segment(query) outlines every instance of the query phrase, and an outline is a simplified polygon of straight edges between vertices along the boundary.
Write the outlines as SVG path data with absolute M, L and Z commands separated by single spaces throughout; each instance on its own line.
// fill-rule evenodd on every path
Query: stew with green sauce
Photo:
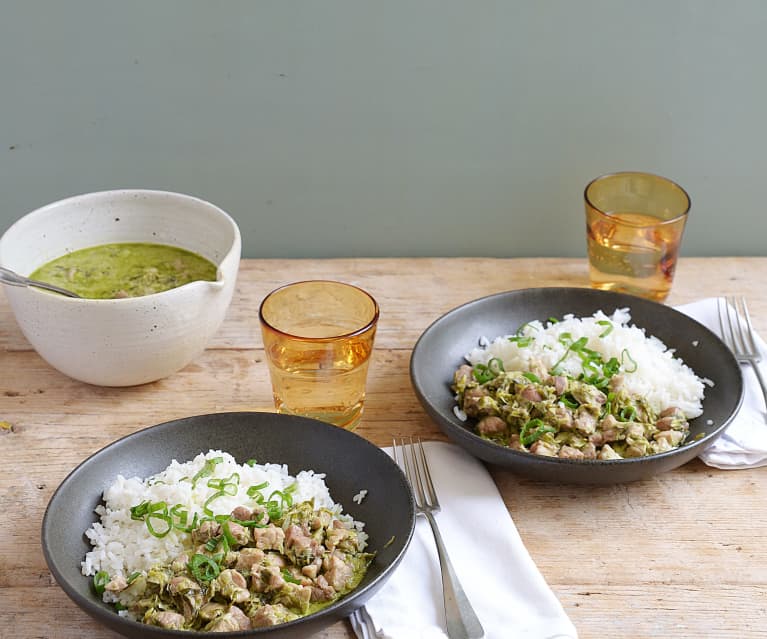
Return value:
M 107 299 L 135 297 L 166 291 L 194 281 L 216 281 L 217 267 L 207 259 L 190 251 L 175 246 L 147 243 L 115 243 L 91 247 L 71 252 L 45 264 L 31 274 L 32 278 L 68 289 L 87 299 Z

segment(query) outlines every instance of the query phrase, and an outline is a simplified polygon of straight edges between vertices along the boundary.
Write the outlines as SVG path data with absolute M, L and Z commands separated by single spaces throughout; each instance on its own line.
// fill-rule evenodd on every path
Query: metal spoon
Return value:
M 0 283 L 16 286 L 21 286 L 26 287 L 31 286 L 48 290 L 73 298 L 78 298 L 82 297 L 71 291 L 43 282 L 25 277 L 3 267 L 0 267 Z

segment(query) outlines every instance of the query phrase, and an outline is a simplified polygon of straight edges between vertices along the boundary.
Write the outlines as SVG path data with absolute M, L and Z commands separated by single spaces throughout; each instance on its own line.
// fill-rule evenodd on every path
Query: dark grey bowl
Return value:
M 693 459 L 722 433 L 739 408 L 743 397 L 743 383 L 740 367 L 729 350 L 716 335 L 699 323 L 670 307 L 633 296 L 590 289 L 551 287 L 519 290 L 497 294 L 470 302 L 447 313 L 427 328 L 414 347 L 410 364 L 411 379 L 417 396 L 426 411 L 450 439 L 478 458 L 534 479 L 571 483 L 609 484 L 639 480 L 673 469 Z M 609 315 L 616 309 L 629 307 L 633 323 L 660 339 L 700 376 L 715 381 L 713 388 L 707 387 L 703 415 L 691 421 L 689 442 L 678 449 L 642 458 L 603 461 L 581 461 L 544 457 L 509 449 L 483 439 L 472 432 L 470 424 L 460 421 L 452 411 L 455 404 L 450 386 L 454 370 L 464 361 L 464 355 L 477 346 L 479 336 L 490 338 L 514 333 L 522 324 L 536 319 L 544 321 L 550 317 L 560 318 L 569 313 L 579 316 L 588 316 L 600 309 Z
M 241 463 L 254 457 L 259 462 L 286 463 L 292 475 L 305 468 L 326 473 L 326 482 L 335 501 L 357 520 L 365 522 L 369 540 L 369 549 L 377 554 L 360 586 L 346 597 L 321 611 L 298 620 L 269 628 L 219 634 L 236 637 L 302 638 L 311 636 L 334 622 L 346 617 L 379 590 L 400 562 L 413 534 L 415 515 L 412 493 L 402 472 L 386 453 L 358 435 L 312 419 L 268 413 L 241 412 L 205 415 L 176 420 L 145 429 L 112 443 L 83 462 L 62 482 L 49 503 L 42 524 L 42 545 L 45 558 L 55 579 L 71 599 L 87 613 L 116 632 L 132 638 L 210 636 L 209 633 L 164 630 L 122 618 L 93 592 L 90 579 L 80 573 L 80 563 L 90 546 L 83 533 L 97 518 L 93 510 L 102 500 L 102 493 L 118 475 L 145 477 L 163 470 L 174 458 L 182 462 L 210 449 L 219 449 L 230 453 Z M 362 489 L 370 491 L 358 506 L 351 498 Z

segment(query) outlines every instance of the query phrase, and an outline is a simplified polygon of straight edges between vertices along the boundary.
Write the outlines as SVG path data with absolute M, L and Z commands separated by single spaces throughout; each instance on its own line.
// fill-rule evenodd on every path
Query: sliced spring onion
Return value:
M 567 407 L 571 409 L 575 409 L 580 405 L 570 393 L 567 393 L 561 396 L 560 401 Z
M 155 537 L 163 538 L 174 528 L 171 516 L 167 512 L 154 512 L 147 515 L 145 521 L 149 533 Z M 160 527 L 156 528 L 156 524 Z
M 221 497 L 228 494 L 220 490 L 210 495 L 205 501 L 203 505 L 203 512 L 207 515 L 211 517 L 213 516 L 213 512 L 210 506 L 212 502 Z
M 171 516 L 177 519 L 177 521 L 174 526 L 179 529 L 183 529 L 187 525 L 188 515 L 188 511 L 180 504 L 176 504 L 171 508 L 169 512 Z
M 620 367 L 620 363 L 616 357 L 612 357 L 604 364 L 602 368 L 605 376 L 610 377 L 614 376 L 618 371 Z
M 472 370 L 472 374 L 474 378 L 479 384 L 483 384 L 494 378 L 489 372 L 487 366 L 482 364 L 476 364 Z
M 540 419 L 536 418 L 527 422 L 522 428 L 520 432 L 520 441 L 525 447 L 530 445 L 539 439 L 546 433 L 555 433 L 556 429 L 551 426 L 547 425 Z
M 606 329 L 598 337 L 603 338 L 610 334 L 614 328 L 612 323 L 607 320 L 601 320 L 597 321 L 598 325 L 606 327 Z
M 293 499 L 292 494 L 297 490 L 298 486 L 296 481 L 282 491 L 278 490 L 273 491 L 269 496 L 265 505 L 270 519 L 275 520 L 279 519 L 283 516 L 284 510 L 292 507 L 293 503 Z M 275 495 L 279 500 L 275 499 Z
M 192 521 L 187 526 L 186 523 L 187 522 L 176 524 L 176 528 L 184 532 L 190 533 L 191 532 L 198 527 L 199 523 L 199 514 L 195 512 Z
M 638 366 L 637 362 L 632 358 L 628 350 L 629 349 L 624 349 L 621 354 L 621 363 L 623 366 L 625 371 L 631 373 L 635 372 L 637 370 Z M 633 367 L 629 369 L 626 364 L 625 360 L 627 360 Z
M 488 370 L 496 376 L 505 370 L 502 360 L 499 358 L 491 358 L 488 362 Z
M 567 357 L 572 352 L 579 353 L 583 351 L 588 341 L 588 338 L 584 336 L 575 341 L 572 341 L 572 335 L 568 332 L 560 334 L 559 339 L 560 343 L 567 347 L 566 351 L 554 365 L 551 370 L 552 374 L 558 374 L 560 371 L 559 366 Z
M 232 547 L 238 545 L 238 543 L 231 531 L 229 527 L 229 523 L 230 522 L 226 521 L 221 524 L 222 532 L 224 538 L 229 546 Z
M 214 471 L 217 464 L 223 463 L 223 457 L 214 457 L 206 460 L 203 467 L 196 473 L 192 479 L 193 486 L 195 486 L 198 480 L 205 477 L 212 475 Z
M 282 572 L 282 576 L 285 581 L 288 582 L 295 584 L 300 584 L 302 583 L 300 579 L 295 578 L 287 569 L 283 569 Z
M 508 341 L 516 344 L 520 348 L 527 348 L 533 343 L 534 339 L 532 336 L 517 335 L 517 336 L 508 337 Z
M 256 500 L 260 505 L 264 500 L 264 498 L 260 491 L 268 486 L 268 482 L 263 482 L 263 483 L 255 485 L 249 487 L 246 492 L 249 497 Z
M 105 571 L 101 570 L 96 573 L 93 578 L 93 586 L 95 591 L 98 595 L 102 595 L 104 593 L 106 585 L 110 582 L 109 574 Z
M 167 512 L 168 507 L 166 502 L 162 501 L 158 502 L 150 502 L 148 499 L 139 504 L 130 508 L 131 518 L 133 520 L 144 520 L 147 515 L 158 512 Z
M 198 581 L 205 582 L 209 582 L 216 578 L 220 573 L 220 567 L 214 558 L 200 554 L 194 554 L 189 561 L 189 568 L 192 574 Z
M 533 373 L 529 372 L 526 372 L 522 374 L 525 378 L 532 382 L 541 384 L 541 381 L 539 377 Z
M 495 378 L 502 372 L 504 372 L 504 366 L 502 361 L 498 358 L 491 358 L 486 365 L 480 364 L 475 365 L 473 369 L 473 376 L 478 383 L 483 384 Z
M 269 524 L 262 523 L 266 514 L 266 511 L 263 511 L 259 514 L 258 519 L 241 520 L 231 516 L 226 516 L 227 520 L 242 526 L 250 528 L 262 528 L 267 526 Z
M 207 486 L 219 490 L 224 490 L 227 486 L 231 486 L 238 487 L 240 479 L 239 473 L 235 472 L 227 478 L 220 479 L 216 478 L 211 479 L 207 481 Z
M 523 324 L 515 331 L 516 336 L 517 335 L 522 335 L 524 329 L 529 327 L 530 329 L 534 330 L 538 330 L 536 326 L 531 322 L 527 322 Z
M 636 416 L 636 409 L 632 406 L 628 406 L 623 408 L 620 412 L 619 416 L 622 421 L 632 421 Z

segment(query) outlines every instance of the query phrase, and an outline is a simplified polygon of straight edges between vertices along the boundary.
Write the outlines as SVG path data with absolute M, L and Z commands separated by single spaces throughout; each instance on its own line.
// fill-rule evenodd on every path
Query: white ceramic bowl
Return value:
M 146 242 L 175 245 L 192 251 L 210 260 L 219 267 L 215 282 L 199 281 L 160 293 L 134 298 L 99 300 L 69 298 L 33 288 L 6 287 L 5 292 L 20 328 L 33 347 L 52 367 L 77 380 L 101 386 L 130 386 L 161 379 L 181 369 L 201 353 L 222 322 L 232 298 L 241 254 L 241 237 L 237 225 L 229 215 L 214 205 L 187 195 L 151 190 L 117 190 L 86 194 L 58 201 L 31 212 L 14 223 L 0 238 L 0 265 L 27 276 L 41 265 L 68 252 L 95 245 L 120 242 Z

